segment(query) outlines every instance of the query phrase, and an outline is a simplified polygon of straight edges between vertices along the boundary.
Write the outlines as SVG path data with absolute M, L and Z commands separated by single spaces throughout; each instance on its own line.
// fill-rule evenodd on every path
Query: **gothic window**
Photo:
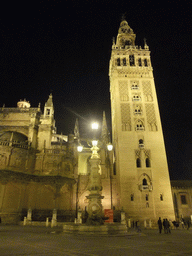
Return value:
M 147 186 L 148 184 L 147 185 L 147 181 L 144 177 L 143 182 L 143 186 Z
M 137 168 L 140 168 L 141 166 L 141 162 L 140 158 L 137 158 L 136 160 L 136 164 Z
M 149 199 L 149 195 L 147 193 L 146 195 L 146 201 L 150 200 Z
M 129 60 L 130 66 L 134 66 L 135 64 L 135 62 L 134 55 L 130 55 L 129 58 Z
M 138 60 L 138 65 L 141 66 L 142 66 L 142 62 L 140 57 Z
M 131 201 L 134 201 L 134 194 L 131 194 Z
M 148 158 L 147 157 L 145 161 L 146 163 L 146 167 L 151 167 L 150 163 L 150 159 Z
M 136 81 L 132 82 L 131 90 L 132 89 L 137 89 L 135 90 L 139 89 L 139 87 L 138 82 L 134 82 Z
M 138 120 L 136 125 L 136 129 L 137 131 L 142 130 L 144 130 L 144 126 L 142 121 L 140 120 Z
M 126 58 L 123 58 L 123 66 L 124 66 L 128 65 L 126 63 Z
M 133 95 L 133 99 L 132 97 L 133 101 L 140 101 L 140 99 L 141 99 L 139 95 Z
M 117 66 L 120 66 L 120 58 L 118 58 L 117 61 Z
M 141 106 L 137 106 L 139 105 L 135 106 L 134 113 L 137 114 L 141 114 Z
M 160 194 L 160 201 L 163 201 L 163 194 Z
M 147 67 L 148 66 L 147 59 L 144 59 L 144 66 Z
M 182 195 L 180 196 L 181 200 L 181 204 L 187 204 L 186 195 Z

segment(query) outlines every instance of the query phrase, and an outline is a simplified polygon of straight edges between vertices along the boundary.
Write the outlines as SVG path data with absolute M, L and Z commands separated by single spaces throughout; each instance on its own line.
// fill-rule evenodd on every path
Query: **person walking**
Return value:
M 159 231 L 160 235 L 162 231 L 162 224 L 161 217 L 159 217 L 158 223 Z
M 166 234 L 167 233 L 166 224 L 165 218 L 164 220 L 163 218 L 163 222 L 164 234 Z
M 167 218 L 165 221 L 166 222 L 166 226 L 167 234 L 170 233 L 171 233 L 170 226 L 170 224 Z

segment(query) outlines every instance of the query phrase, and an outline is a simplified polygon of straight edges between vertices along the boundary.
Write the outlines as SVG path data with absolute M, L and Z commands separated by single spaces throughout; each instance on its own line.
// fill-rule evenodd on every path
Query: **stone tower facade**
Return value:
M 173 205 L 170 182 L 163 136 L 161 123 L 151 63 L 149 48 L 145 41 L 144 48 L 135 45 L 135 40 L 136 36 L 133 31 L 124 19 L 120 25 L 117 37 L 113 42 L 109 71 L 112 118 L 112 136 L 115 153 L 116 167 L 116 173 L 118 182 L 120 203 L 119 208 L 123 208 L 129 218 L 149 221 L 150 220 L 156 221 L 158 217 L 171 219 L 175 219 Z

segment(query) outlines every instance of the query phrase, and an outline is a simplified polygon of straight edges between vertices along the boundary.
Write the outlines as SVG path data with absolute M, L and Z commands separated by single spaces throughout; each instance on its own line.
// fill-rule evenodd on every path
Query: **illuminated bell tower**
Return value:
M 172 199 L 170 182 L 160 116 L 159 111 L 150 56 L 149 48 L 145 42 L 143 50 L 140 46 L 135 46 L 135 40 L 136 36 L 133 31 L 124 19 L 120 25 L 116 41 L 113 41 L 109 71 L 112 118 L 112 136 L 115 153 L 116 165 L 116 173 L 118 182 L 120 203 L 117 207 L 124 210 L 128 218 L 137 219 L 147 222 L 151 220 L 155 222 L 159 217 L 171 219 L 175 219 Z

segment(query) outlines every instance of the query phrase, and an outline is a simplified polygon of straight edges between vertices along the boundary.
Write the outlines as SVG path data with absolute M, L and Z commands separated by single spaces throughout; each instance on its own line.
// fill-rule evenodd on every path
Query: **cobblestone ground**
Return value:
M 158 230 L 144 230 L 140 233 L 131 232 L 129 236 L 89 236 L 66 234 L 62 233 L 60 229 L 53 229 L 41 227 L 5 226 L 0 226 L 0 255 L 6 256 L 14 255 L 18 256 L 29 255 L 44 255 L 48 256 L 52 255 L 57 256 L 63 255 L 92 256 L 99 256 L 105 255 L 116 256 L 118 255 L 123 256 L 132 255 L 136 256 L 163 255 L 171 255 L 169 256 L 178 255 L 192 255 L 192 230 L 172 230 L 170 234 L 158 234 Z

